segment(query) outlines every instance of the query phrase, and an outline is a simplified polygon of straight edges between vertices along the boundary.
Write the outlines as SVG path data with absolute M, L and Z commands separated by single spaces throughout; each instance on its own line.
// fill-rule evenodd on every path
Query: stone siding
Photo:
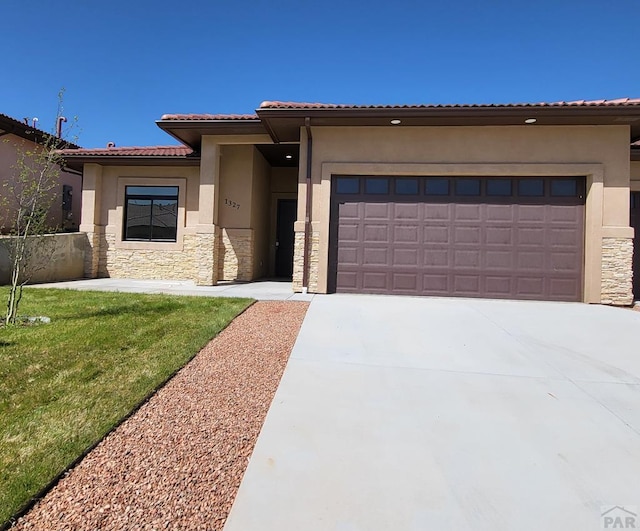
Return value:
M 255 250 L 254 231 L 250 229 L 222 229 L 219 247 L 219 251 L 218 274 L 220 279 L 230 281 L 236 280 L 245 281 L 253 280 L 254 276 L 253 265 L 253 258 Z
M 301 292 L 303 287 L 304 243 L 304 232 L 295 232 L 294 249 L 293 276 L 293 288 L 294 292 Z M 309 280 L 308 291 L 311 293 L 318 293 L 318 287 L 319 253 L 320 236 L 319 232 L 312 232 L 309 244 Z
M 633 271 L 632 267 L 633 251 L 633 240 L 629 238 L 618 238 L 604 237 L 602 247 L 602 279 L 601 304 L 624 305 L 629 305 L 633 303 L 632 285 Z
M 201 281 L 200 276 L 199 260 L 203 253 L 198 249 L 202 236 L 210 236 L 199 234 L 188 234 L 183 237 L 183 250 L 147 249 L 125 249 L 116 247 L 116 235 L 107 233 L 106 238 L 107 245 L 105 267 L 103 271 L 106 276 L 121 278 L 179 280 L 192 280 L 199 283 Z

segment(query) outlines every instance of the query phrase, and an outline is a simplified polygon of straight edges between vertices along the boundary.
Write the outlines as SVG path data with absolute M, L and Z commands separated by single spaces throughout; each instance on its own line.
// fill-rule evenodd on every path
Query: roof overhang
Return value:
M 183 120 L 175 119 L 162 119 L 155 122 L 164 131 L 180 142 L 190 147 L 195 151 L 199 152 L 201 147 L 201 138 L 205 135 L 248 135 L 265 134 L 265 128 L 259 119 L 254 118 L 252 119 L 205 119 L 199 120 L 187 119 Z
M 362 127 L 391 126 L 391 120 L 400 120 L 401 124 L 394 127 L 430 126 L 524 126 L 527 119 L 537 120 L 531 127 L 549 125 L 626 125 L 630 127 L 632 141 L 640 137 L 640 105 L 628 106 L 544 106 L 529 105 L 523 106 L 446 107 L 418 108 L 389 107 L 375 108 L 260 108 L 256 112 L 275 142 L 298 142 L 305 118 L 311 118 L 311 126 L 355 126 Z
M 11 134 L 38 144 L 44 144 L 50 141 L 49 145 L 55 145 L 61 149 L 63 148 L 72 149 L 79 148 L 79 146 L 71 142 L 59 139 L 41 130 L 2 114 L 0 114 L 0 135 Z
M 75 155 L 64 153 L 62 156 L 64 160 L 64 167 L 78 171 L 82 171 L 84 164 L 93 163 L 108 166 L 197 166 L 200 164 L 200 157 L 192 155 L 186 156 L 145 156 L 105 155 L 101 156 L 89 155 Z

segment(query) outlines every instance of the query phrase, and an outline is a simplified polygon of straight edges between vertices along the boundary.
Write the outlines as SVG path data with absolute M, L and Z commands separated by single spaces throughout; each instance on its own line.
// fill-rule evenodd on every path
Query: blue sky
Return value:
M 64 111 L 68 117 L 78 116 L 79 144 L 89 147 L 102 147 L 112 140 L 118 145 L 175 144 L 174 140 L 156 127 L 155 122 L 163 113 L 250 113 L 264 100 L 316 101 L 338 103 L 493 103 L 611 98 L 640 96 L 640 72 L 636 41 L 640 31 L 640 5 L 637 0 L 535 0 L 380 1 L 198 0 L 189 1 L 141 0 L 32 0 L 1 0 L 0 9 L 4 47 L 1 60 L 0 112 L 18 118 L 38 116 L 41 129 L 52 129 L 59 90 L 65 88 Z

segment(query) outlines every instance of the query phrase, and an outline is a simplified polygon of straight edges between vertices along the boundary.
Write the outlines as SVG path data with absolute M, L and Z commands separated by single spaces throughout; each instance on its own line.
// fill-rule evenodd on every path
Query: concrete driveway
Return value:
M 226 524 L 225 531 L 527 530 L 593 530 L 605 528 L 605 517 L 631 517 L 640 505 L 640 312 L 585 304 L 333 295 L 314 298 Z

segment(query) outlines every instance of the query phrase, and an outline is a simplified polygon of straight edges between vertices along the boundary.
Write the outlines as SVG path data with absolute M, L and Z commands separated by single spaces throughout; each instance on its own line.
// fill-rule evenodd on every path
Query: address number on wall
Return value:
M 240 208 L 240 204 L 236 202 L 226 198 L 223 200 L 225 201 L 225 205 L 235 209 L 239 209 Z

